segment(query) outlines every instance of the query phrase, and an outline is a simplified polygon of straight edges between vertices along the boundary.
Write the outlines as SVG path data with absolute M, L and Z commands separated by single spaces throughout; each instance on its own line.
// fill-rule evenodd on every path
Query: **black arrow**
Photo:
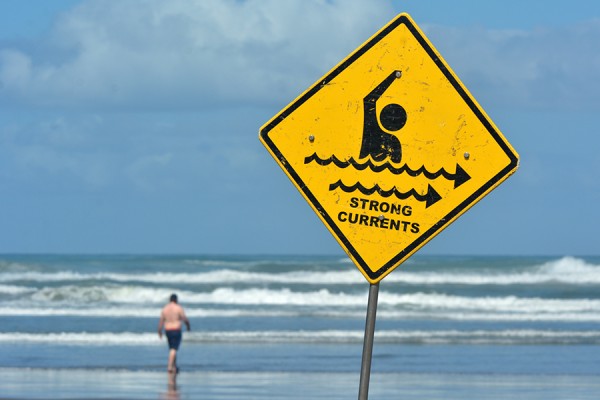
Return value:
M 457 163 L 455 172 L 454 177 L 454 187 L 455 189 L 464 183 L 471 179 L 470 175 Z
M 432 205 L 438 201 L 442 199 L 442 198 L 436 190 L 430 185 L 428 185 L 428 191 L 425 195 L 426 204 L 426 208 L 427 208 Z
M 365 195 L 370 195 L 377 193 L 383 197 L 389 197 L 393 195 L 399 199 L 404 200 L 413 197 L 418 201 L 425 202 L 426 209 L 443 198 L 438 193 L 431 185 L 428 185 L 428 190 L 425 194 L 421 195 L 413 188 L 406 192 L 401 192 L 394 186 L 388 190 L 384 190 L 377 184 L 370 188 L 367 188 L 358 182 L 351 186 L 345 185 L 341 180 L 329 185 L 329 190 L 332 191 L 338 188 L 347 193 L 358 191 Z

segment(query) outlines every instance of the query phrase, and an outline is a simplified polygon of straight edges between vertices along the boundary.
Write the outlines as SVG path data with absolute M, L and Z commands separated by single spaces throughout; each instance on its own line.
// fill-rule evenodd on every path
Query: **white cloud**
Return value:
M 36 59 L 20 50 L 4 51 L 0 58 L 0 79 L 5 97 L 23 98 L 30 103 L 52 106 L 83 106 L 187 108 L 227 103 L 268 102 L 289 99 L 323 73 L 394 15 L 390 6 L 383 0 L 372 1 L 278 0 L 186 0 L 152 1 L 125 0 L 116 2 L 90 0 L 83 3 L 58 19 L 49 43 L 63 59 Z
M 59 114 L 31 117 L 0 125 L 0 147 L 6 177 L 16 174 L 63 180 L 76 180 L 90 189 L 118 184 L 146 188 L 178 185 L 173 179 L 219 183 L 234 182 L 238 175 L 259 162 L 258 149 L 247 143 L 254 140 L 260 121 L 225 109 L 241 104 L 287 103 L 395 15 L 387 1 L 263 0 L 172 0 L 168 1 L 132 0 L 112 1 L 88 0 L 59 17 L 48 39 L 27 48 L 0 48 L 0 103 L 53 108 Z M 451 28 L 420 23 L 436 47 L 486 109 L 491 104 L 523 109 L 546 108 L 557 110 L 600 106 L 600 19 L 569 26 L 531 30 L 491 30 L 480 27 Z M 182 115 L 164 113 L 165 118 L 148 118 L 153 110 L 204 111 L 193 121 L 181 122 Z M 138 114 L 105 113 L 105 109 L 145 111 Z M 85 110 L 83 114 L 71 114 L 72 108 Z M 105 119 L 88 113 L 92 109 Z
M 13 102 L 20 101 L 41 106 L 128 109 L 134 108 L 189 109 L 236 104 L 281 103 L 292 99 L 394 16 L 391 6 L 387 1 L 265 0 L 182 0 L 156 1 L 124 0 L 116 2 L 87 0 L 57 20 L 51 35 L 40 55 L 21 49 L 0 49 L 0 101 Z M 566 27 L 537 29 L 529 31 L 491 30 L 480 27 L 452 28 L 422 24 L 435 45 L 471 90 L 486 103 L 533 108 L 600 107 L 600 20 L 596 19 Z
M 600 44 L 597 39 L 600 35 L 600 19 L 593 19 L 579 24 L 557 28 L 540 28 L 530 31 L 500 30 L 488 30 L 481 28 L 450 28 L 439 26 L 428 26 L 427 31 L 442 54 L 467 86 L 477 92 L 475 98 L 483 97 L 487 104 L 493 103 L 514 108 L 568 110 L 585 108 L 596 109 L 600 108 Z

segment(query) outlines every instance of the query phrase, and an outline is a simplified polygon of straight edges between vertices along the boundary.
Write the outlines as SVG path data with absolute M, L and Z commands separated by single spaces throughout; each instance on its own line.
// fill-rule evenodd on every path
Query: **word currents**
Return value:
M 419 223 L 406 220 L 387 217 L 384 214 L 398 215 L 404 217 L 411 217 L 413 208 L 409 205 L 402 205 L 394 203 L 382 202 L 356 197 L 352 197 L 349 203 L 349 207 L 355 210 L 370 211 L 371 216 L 364 213 L 358 213 L 354 211 L 340 211 L 337 217 L 340 222 L 345 223 L 362 225 L 376 228 L 394 230 L 404 232 L 409 232 L 414 234 L 419 233 L 420 229 Z M 376 212 L 379 215 L 371 215 Z

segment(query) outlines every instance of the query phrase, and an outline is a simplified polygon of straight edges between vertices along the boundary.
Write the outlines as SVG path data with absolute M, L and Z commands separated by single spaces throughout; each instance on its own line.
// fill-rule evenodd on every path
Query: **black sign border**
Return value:
M 349 56 L 339 65 L 322 79 L 315 84 L 299 98 L 282 111 L 265 126 L 260 130 L 260 136 L 303 193 L 326 222 L 358 264 L 359 268 L 373 281 L 378 281 L 392 269 L 397 268 L 402 260 L 446 227 L 455 218 L 472 205 L 489 190 L 498 184 L 517 169 L 519 161 L 517 156 L 477 105 L 438 54 L 415 26 L 409 17 L 405 14 L 401 14 L 361 47 Z M 406 26 L 468 106 L 477 117 L 496 142 L 503 150 L 510 159 L 510 163 L 491 179 L 405 248 L 376 271 L 372 271 L 358 252 L 345 236 L 289 163 L 270 138 L 268 133 L 322 88 L 334 79 L 360 57 L 394 30 L 402 24 Z

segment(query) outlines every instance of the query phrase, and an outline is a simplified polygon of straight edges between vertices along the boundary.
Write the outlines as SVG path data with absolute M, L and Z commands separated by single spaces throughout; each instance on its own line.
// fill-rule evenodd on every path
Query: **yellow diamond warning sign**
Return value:
M 400 14 L 261 128 L 260 139 L 370 283 L 376 283 L 503 181 L 518 168 L 518 155 L 408 15 Z

